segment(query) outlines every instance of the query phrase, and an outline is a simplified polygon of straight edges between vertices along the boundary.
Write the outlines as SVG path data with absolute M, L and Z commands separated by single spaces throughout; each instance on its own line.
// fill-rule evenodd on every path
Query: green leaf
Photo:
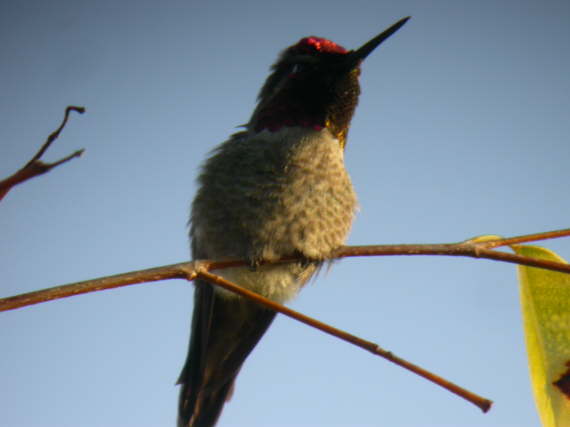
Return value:
M 536 404 L 543 427 L 570 427 L 570 275 L 532 267 L 519 266 L 520 295 L 531 380 Z M 536 246 L 512 246 L 516 253 L 520 255 L 566 263 L 567 262 L 550 250 Z
M 502 239 L 504 237 L 497 235 L 482 235 L 471 238 L 465 241 L 465 243 L 477 243 L 493 241 Z

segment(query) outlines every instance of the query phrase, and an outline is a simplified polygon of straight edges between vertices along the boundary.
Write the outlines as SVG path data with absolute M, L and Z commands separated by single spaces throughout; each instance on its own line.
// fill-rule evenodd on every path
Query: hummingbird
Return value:
M 244 130 L 234 134 L 215 149 L 205 162 L 198 178 L 199 188 L 192 204 L 189 226 L 193 259 L 217 259 L 231 257 L 248 260 L 249 266 L 213 271 L 228 280 L 280 303 L 291 300 L 337 249 L 345 243 L 357 208 L 357 199 L 343 161 L 349 127 L 360 93 L 359 79 L 361 63 L 371 52 L 408 21 L 406 16 L 356 50 L 348 50 L 330 40 L 314 36 L 306 37 L 282 52 L 261 89 L 256 107 Z M 194 295 L 194 306 L 188 355 L 178 381 L 181 386 L 178 411 L 178 427 L 210 427 L 217 423 L 226 401 L 231 398 L 236 378 L 244 362 L 275 318 L 275 312 L 204 281 L 196 281 Z M 267 264 L 286 256 L 297 256 L 299 261 L 283 264 Z

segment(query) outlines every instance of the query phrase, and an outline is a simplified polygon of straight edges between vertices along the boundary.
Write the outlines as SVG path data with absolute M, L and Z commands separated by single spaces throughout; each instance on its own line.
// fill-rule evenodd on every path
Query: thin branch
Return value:
M 64 118 L 58 128 L 48 136 L 47 140 L 29 162 L 14 174 L 0 181 L 0 200 L 15 186 L 34 177 L 41 175 L 48 172 L 52 169 L 74 158 L 81 156 L 84 151 L 83 149 L 77 151 L 55 162 L 49 163 L 42 162 L 40 158 L 50 146 L 59 136 L 61 132 L 64 128 L 68 120 L 71 110 L 82 114 L 86 111 L 84 107 L 68 106 L 65 111 Z
M 562 263 L 539 259 L 488 249 L 484 246 L 491 242 L 481 242 L 471 241 L 448 244 L 411 244 L 389 245 L 351 246 L 340 247 L 334 254 L 332 258 L 341 258 L 361 256 L 429 255 L 448 256 L 461 256 L 487 259 L 541 268 L 570 274 L 570 264 Z M 186 262 L 136 271 L 54 287 L 0 299 L 0 311 L 6 311 L 52 300 L 92 292 L 140 283 L 171 279 L 188 278 L 189 271 L 194 268 L 195 263 Z M 570 229 L 514 237 L 501 240 L 507 244 L 512 244 L 512 242 L 542 240 L 570 234 Z M 239 266 L 248 265 L 245 260 L 233 259 L 224 260 L 200 260 L 200 266 L 210 271 Z M 298 257 L 286 257 L 274 262 L 281 263 L 295 261 Z
M 570 229 L 560 229 L 562 230 L 557 230 L 518 236 L 513 237 L 509 238 L 499 238 L 486 241 L 478 241 L 479 245 L 488 249 L 504 246 L 511 246 L 517 244 L 525 243 L 557 238 L 566 237 L 570 236 Z
M 13 296 L 0 299 L 0 312 L 28 306 L 44 302 L 98 291 L 111 289 L 136 284 L 172 279 L 184 279 L 188 277 L 187 268 L 193 264 L 186 262 L 124 273 L 70 284 L 53 287 Z
M 414 373 L 438 385 L 459 396 L 480 408 L 483 412 L 487 412 L 491 407 L 492 401 L 467 390 L 441 377 L 403 359 L 386 350 L 382 349 L 379 345 L 363 339 L 284 306 L 262 296 L 256 293 L 243 288 L 227 280 L 220 276 L 212 274 L 202 267 L 198 267 L 197 276 L 209 282 L 252 300 L 261 305 L 285 315 L 307 325 L 366 350 Z M 196 273 L 191 271 L 190 274 Z
M 209 272 L 209 271 L 248 264 L 245 260 L 228 259 L 217 261 L 209 260 L 175 264 L 142 270 L 70 284 L 0 299 L 0 311 L 4 311 L 70 296 L 140 283 L 178 278 L 185 278 L 190 281 L 200 277 L 214 284 L 225 288 L 265 306 L 378 355 L 429 380 L 475 404 L 485 412 L 490 409 L 492 402 L 458 386 L 422 368 L 396 356 L 375 344 L 316 320 L 260 296 Z M 357 256 L 406 255 L 432 255 L 465 256 L 476 258 L 483 258 L 531 266 L 570 273 L 570 265 L 561 263 L 531 258 L 493 250 L 488 248 L 570 235 L 569 229 L 508 238 L 471 240 L 453 244 L 417 244 L 360 246 L 342 247 L 333 254 L 333 258 L 340 258 Z M 297 257 L 289 257 L 276 261 L 281 263 L 295 261 Z
M 463 242 L 452 244 L 413 244 L 391 245 L 349 246 L 342 247 L 335 251 L 332 258 L 340 258 L 360 256 L 416 256 L 420 255 L 451 256 L 456 256 L 487 259 L 546 269 L 566 273 L 570 273 L 570 264 L 556 262 L 513 254 L 480 247 L 481 243 L 475 243 Z
M 46 141 L 39 150 L 30 161 L 28 164 L 36 160 L 40 159 L 45 152 L 56 139 L 57 139 L 67 123 L 71 110 L 83 115 L 85 111 L 85 107 L 68 106 L 65 111 L 63 120 L 58 128 L 53 132 L 49 135 Z

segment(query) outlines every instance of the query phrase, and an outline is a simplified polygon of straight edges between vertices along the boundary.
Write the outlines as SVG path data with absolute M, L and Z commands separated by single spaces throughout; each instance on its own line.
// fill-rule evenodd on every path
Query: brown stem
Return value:
M 508 238 L 503 238 L 495 240 L 484 242 L 479 242 L 480 246 L 490 249 L 497 247 L 503 246 L 507 246 L 524 243 L 556 238 L 565 237 L 570 236 L 570 228 L 568 229 L 564 229 L 532 234 L 525 235 Z
M 480 247 L 481 243 L 473 243 L 463 242 L 454 244 L 412 244 L 390 245 L 348 246 L 342 247 L 333 253 L 333 258 L 341 258 L 359 256 L 415 256 L 422 255 L 451 256 L 457 256 L 487 259 L 536 267 L 559 272 L 570 273 L 570 264 L 556 262 L 513 254 Z
M 328 325 L 266 299 L 208 272 L 209 271 L 248 264 L 243 260 L 230 259 L 218 261 L 199 261 L 175 264 L 95 279 L 0 299 L 0 312 L 55 299 L 96 291 L 141 283 L 177 278 L 192 280 L 199 276 L 218 285 L 237 293 L 327 333 L 365 349 L 423 377 L 475 404 L 485 412 L 491 407 L 492 402 L 458 386 L 424 369 L 394 355 L 375 344 Z M 334 258 L 355 256 L 408 255 L 434 255 L 465 256 L 490 259 L 570 273 L 570 268 L 568 264 L 536 259 L 489 249 L 489 246 L 493 247 L 568 235 L 570 230 L 561 230 L 484 242 L 470 241 L 452 244 L 400 245 L 382 245 L 343 247 L 336 251 Z M 297 258 L 288 256 L 277 262 L 289 262 Z
M 217 275 L 211 273 L 204 269 L 198 269 L 197 276 L 209 282 L 247 298 L 263 306 L 283 314 L 300 322 L 366 350 L 414 373 L 442 387 L 479 407 L 483 412 L 487 412 L 492 405 L 491 401 L 467 390 L 441 377 L 403 359 L 383 349 L 375 343 L 368 341 L 315 319 L 277 303 L 258 294 L 243 288 Z
M 64 119 L 58 128 L 50 134 L 42 146 L 29 162 L 12 175 L 0 181 L 0 200 L 15 186 L 34 177 L 41 175 L 62 164 L 74 158 L 81 156 L 83 149 L 77 151 L 55 162 L 47 163 L 40 161 L 41 157 L 49 147 L 57 138 L 67 123 L 70 112 L 73 111 L 83 114 L 86 108 L 73 106 L 68 106 L 65 111 Z
M 0 312 L 11 310 L 44 302 L 87 293 L 116 288 L 136 284 L 171 279 L 182 278 L 188 278 L 188 272 L 182 267 L 187 267 L 193 263 L 179 263 L 125 273 L 53 287 L 13 296 L 0 299 Z
M 480 247 L 487 242 L 462 242 L 451 244 L 414 244 L 392 245 L 350 246 L 341 247 L 333 254 L 333 258 L 340 258 L 360 256 L 417 255 L 459 256 L 488 259 L 570 273 L 570 265 L 542 259 L 537 259 Z M 194 269 L 195 263 L 181 263 L 94 279 L 36 291 L 28 293 L 0 299 L 0 311 L 6 311 L 47 301 L 85 293 L 97 291 L 146 282 L 187 277 L 189 269 Z M 210 270 L 246 265 L 247 261 L 235 259 L 200 261 L 199 265 Z M 538 236 L 543 239 L 550 235 L 556 237 L 567 230 L 562 230 L 504 239 L 510 244 L 523 238 L 525 242 L 532 241 L 529 236 Z M 286 257 L 276 262 L 289 262 L 298 258 Z

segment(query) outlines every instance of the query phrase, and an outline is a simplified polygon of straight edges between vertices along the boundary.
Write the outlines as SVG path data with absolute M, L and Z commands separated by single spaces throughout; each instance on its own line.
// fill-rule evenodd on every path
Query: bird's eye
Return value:
M 294 63 L 291 69 L 291 74 L 296 74 L 302 71 L 305 67 L 302 65 L 298 63 L 295 64 Z
M 304 78 L 313 72 L 314 64 L 308 62 L 302 61 L 290 63 L 287 68 L 287 76 L 290 78 Z

